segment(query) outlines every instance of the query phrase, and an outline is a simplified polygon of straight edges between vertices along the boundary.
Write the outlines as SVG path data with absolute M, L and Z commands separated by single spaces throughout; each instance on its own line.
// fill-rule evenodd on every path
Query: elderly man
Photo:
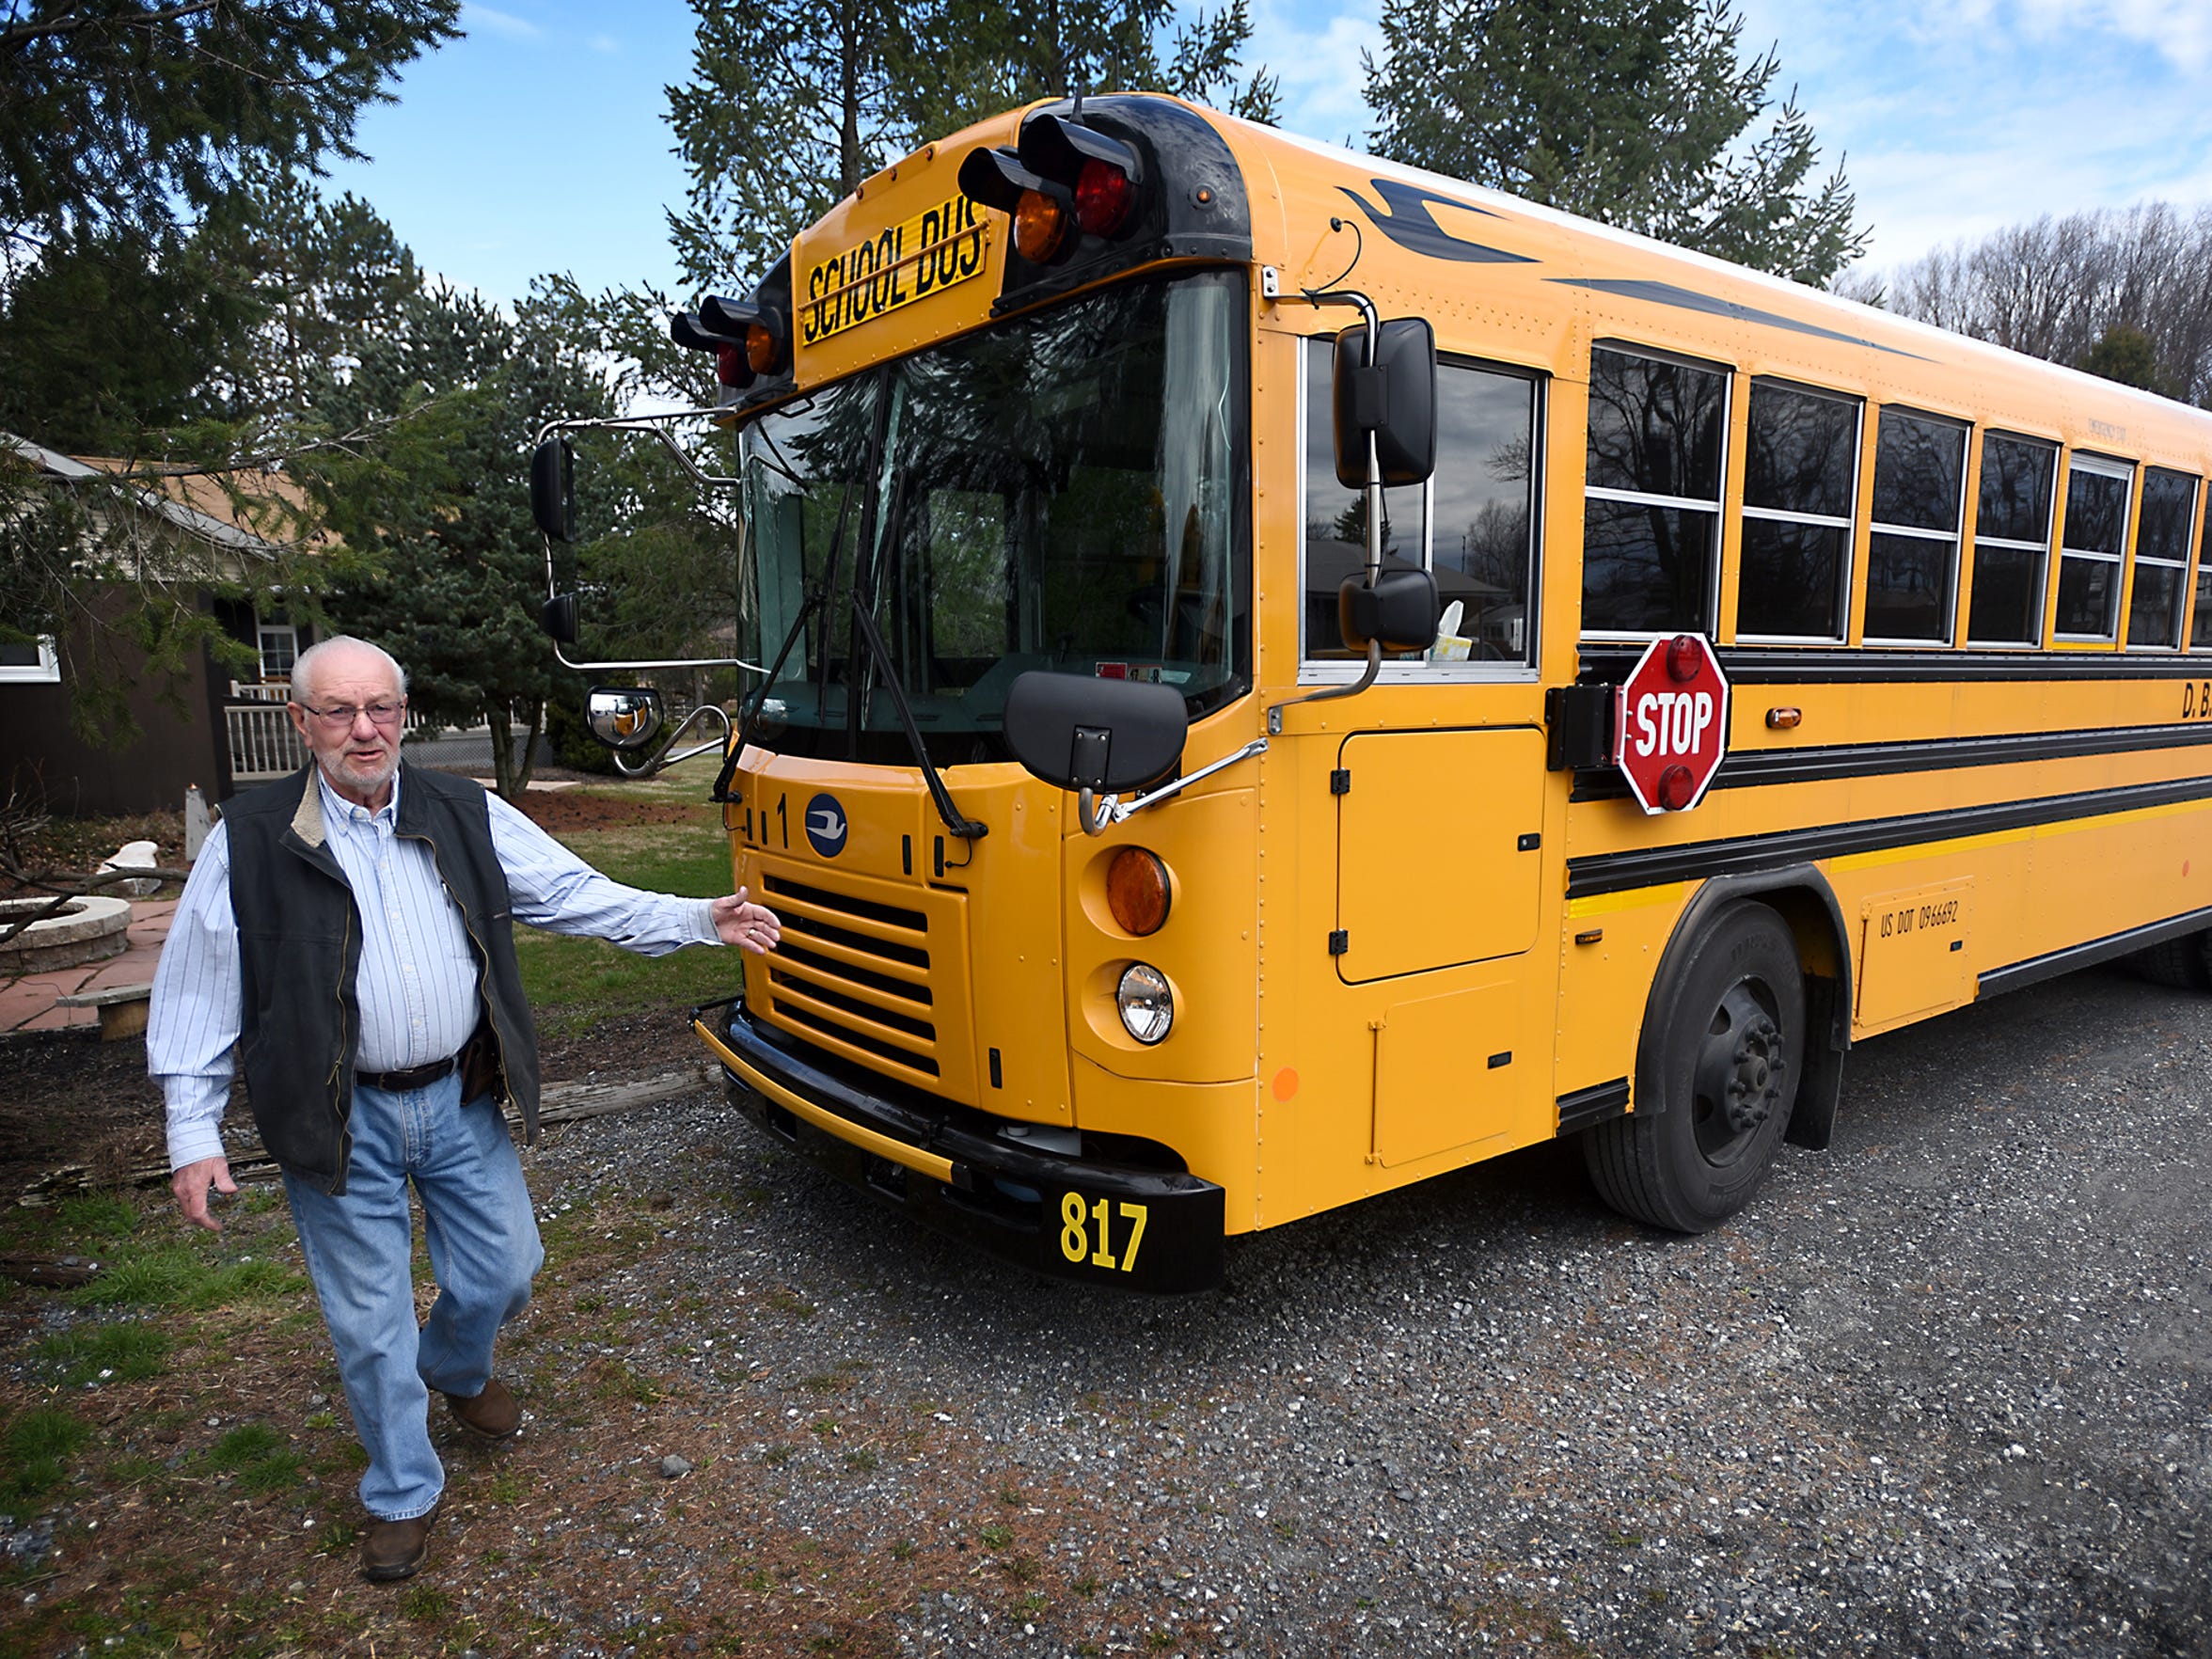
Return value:
M 277 1161 L 369 1466 L 358 1490 L 370 1516 L 360 1565 L 371 1580 L 405 1578 L 424 1561 L 445 1477 L 427 1426 L 428 1392 L 439 1392 L 463 1429 L 491 1441 L 515 1433 L 521 1412 L 492 1368 L 495 1335 L 525 1304 L 543 1256 L 531 1200 L 498 1098 L 513 1099 L 534 1141 L 539 1079 L 534 1033 L 511 937 L 511 918 L 656 955 L 694 943 L 774 948 L 779 921 L 741 892 L 711 902 L 636 891 L 599 875 L 478 783 L 400 763 L 406 676 L 382 649 L 342 636 L 315 645 L 295 663 L 290 714 L 314 757 L 297 775 L 231 800 L 187 883 L 155 976 L 149 1036 L 150 1069 L 165 1087 L 174 1193 L 187 1222 L 213 1229 L 209 1192 L 235 1193 L 218 1131 L 236 1052 L 261 1142 Z M 411 1272 L 410 1179 L 421 1202 L 437 1300 L 418 1330 Z

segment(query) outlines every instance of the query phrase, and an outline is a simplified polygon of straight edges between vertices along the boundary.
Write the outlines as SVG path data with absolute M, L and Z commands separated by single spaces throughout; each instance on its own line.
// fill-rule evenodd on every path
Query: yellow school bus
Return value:
M 1038 1272 L 1158 1291 L 1217 1284 L 1227 1240 L 1555 1137 L 1576 1137 L 1605 1199 L 1657 1227 L 1707 1229 L 1746 1203 L 1784 1143 L 1826 1145 L 1853 1041 L 2123 953 L 2180 982 L 2212 981 L 2212 597 L 2203 574 L 2212 416 L 1524 202 L 1149 95 L 1011 112 L 904 157 L 804 231 L 755 288 L 676 319 L 678 340 L 715 352 L 745 527 L 743 657 L 755 668 L 719 782 L 737 877 L 783 917 L 783 945 L 694 1028 L 760 1126 L 883 1202 Z M 1658 684 L 1712 676 L 1679 766 L 1638 783 Z M 609 688 L 594 703 L 636 743 L 651 695 Z

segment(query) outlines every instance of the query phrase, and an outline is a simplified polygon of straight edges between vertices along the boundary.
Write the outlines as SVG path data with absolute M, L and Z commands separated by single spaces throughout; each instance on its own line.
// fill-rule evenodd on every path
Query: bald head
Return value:
M 318 676 L 341 671 L 351 679 L 364 672 L 374 673 L 379 668 L 389 675 L 393 691 L 403 697 L 408 684 L 404 669 L 384 649 L 356 637 L 340 635 L 318 641 L 297 656 L 292 671 L 292 700 L 305 703 L 315 703 Z

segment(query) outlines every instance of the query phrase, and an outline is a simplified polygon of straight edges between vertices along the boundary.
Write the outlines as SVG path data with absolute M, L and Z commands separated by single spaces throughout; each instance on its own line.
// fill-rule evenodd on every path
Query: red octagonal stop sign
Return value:
M 1651 642 L 1618 693 L 1613 758 L 1647 814 L 1687 810 L 1699 803 L 1726 751 L 1729 686 L 1714 650 L 1702 636 L 1686 634 Z

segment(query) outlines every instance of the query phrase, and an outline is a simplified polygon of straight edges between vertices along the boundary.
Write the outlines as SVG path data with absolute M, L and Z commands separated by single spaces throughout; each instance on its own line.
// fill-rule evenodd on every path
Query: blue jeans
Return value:
M 287 1173 L 285 1184 L 298 1235 L 330 1334 L 356 1431 L 371 1460 L 358 1490 L 365 1508 L 379 1520 L 403 1520 L 425 1514 L 439 1501 L 445 1475 L 427 1430 L 428 1390 L 473 1398 L 487 1385 L 497 1332 L 524 1308 L 544 1254 L 519 1160 L 500 1113 L 489 1098 L 462 1103 L 457 1073 L 420 1089 L 400 1093 L 355 1087 L 346 1193 L 336 1198 Z M 418 1330 L 412 1281 L 412 1229 L 407 1189 L 410 1178 L 422 1203 L 430 1262 L 440 1291 L 426 1320 Z

